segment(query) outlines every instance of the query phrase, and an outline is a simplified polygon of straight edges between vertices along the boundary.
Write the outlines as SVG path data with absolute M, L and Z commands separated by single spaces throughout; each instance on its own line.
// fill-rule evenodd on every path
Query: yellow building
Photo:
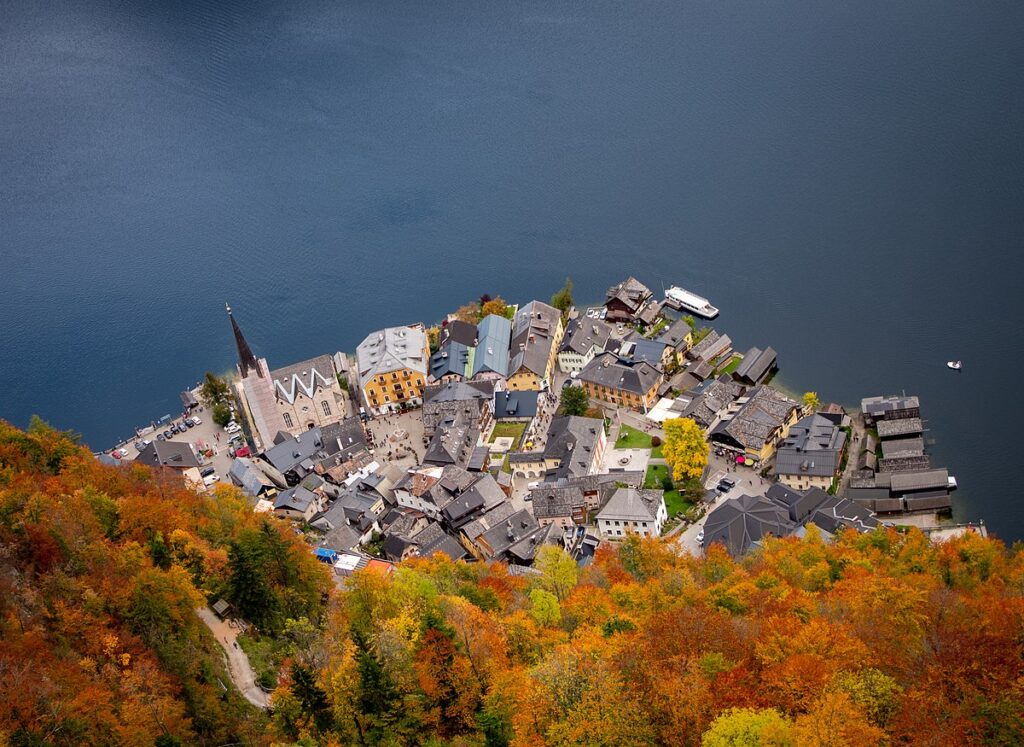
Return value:
M 519 309 L 514 317 L 507 382 L 507 388 L 511 390 L 540 390 L 544 384 L 549 382 L 554 369 L 559 347 L 564 334 L 561 313 L 553 307 L 535 300 Z
M 369 334 L 357 348 L 356 355 L 361 392 L 369 410 L 375 414 L 399 411 L 403 405 L 409 406 L 421 404 L 423 391 L 426 381 L 429 352 L 427 337 L 421 324 L 410 326 L 388 328 Z
M 593 359 L 579 375 L 578 380 L 591 398 L 641 411 L 646 413 L 657 401 L 659 388 L 663 381 L 663 376 L 659 370 L 645 361 L 634 362 L 622 359 L 612 352 L 606 352 Z

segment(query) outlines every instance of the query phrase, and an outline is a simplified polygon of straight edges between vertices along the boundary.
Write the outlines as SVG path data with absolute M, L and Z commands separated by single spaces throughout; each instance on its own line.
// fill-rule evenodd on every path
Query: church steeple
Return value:
M 225 306 L 232 326 L 238 352 L 239 362 L 239 368 L 242 378 L 246 378 L 250 371 L 255 371 L 257 375 L 262 377 L 262 373 L 255 357 L 252 351 L 244 337 L 232 313 L 231 307 L 226 302 Z

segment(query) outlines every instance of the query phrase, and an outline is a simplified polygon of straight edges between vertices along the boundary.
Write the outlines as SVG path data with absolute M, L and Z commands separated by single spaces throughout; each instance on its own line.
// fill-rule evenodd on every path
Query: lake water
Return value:
M 254 349 L 276 366 L 336 349 L 351 350 L 369 330 L 383 325 L 434 319 L 480 293 L 545 300 L 571 274 L 580 298 L 595 299 L 623 275 L 634 274 L 656 289 L 678 283 L 706 295 L 724 310 L 717 325 L 740 346 L 773 344 L 785 386 L 851 405 L 863 396 L 904 391 L 921 395 L 935 461 L 960 479 L 956 517 L 985 520 L 1004 539 L 1024 538 L 1013 452 L 1022 411 L 1016 385 L 1024 360 L 1020 334 L 1024 215 L 1024 3 L 868 2 L 352 2 L 274 1 L 50 3 L 0 1 L 0 415 L 23 427 L 32 413 L 79 432 L 97 449 L 131 433 L 131 427 L 179 408 L 177 393 L 208 369 L 227 371 L 235 355 L 223 303 L 230 301 Z M 965 360 L 960 374 L 945 369 L 949 358 Z

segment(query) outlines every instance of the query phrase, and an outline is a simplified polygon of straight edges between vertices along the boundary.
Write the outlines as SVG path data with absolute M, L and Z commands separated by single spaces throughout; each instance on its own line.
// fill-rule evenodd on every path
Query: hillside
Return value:
M 233 597 L 246 571 L 246 561 L 271 557 L 287 574 L 287 588 L 270 572 L 261 573 L 266 626 L 272 629 L 287 618 L 319 618 L 328 577 L 283 522 L 260 520 L 232 489 L 207 498 L 182 488 L 178 480 L 158 476 L 145 467 L 105 468 L 68 436 L 36 421 L 26 434 L 0 421 L 0 744 L 25 745 L 129 744 L 133 745 L 250 744 L 265 742 L 266 718 L 230 688 L 220 650 L 194 611 L 210 598 Z
M 739 564 L 713 547 L 704 559 L 675 556 L 657 541 L 626 541 L 619 549 L 602 548 L 592 566 L 581 570 L 559 550 L 543 549 L 534 574 L 512 575 L 504 565 L 458 564 L 437 557 L 406 562 L 388 576 L 361 571 L 342 594 L 335 593 L 325 570 L 283 523 L 258 518 L 230 487 L 211 497 L 196 495 L 142 467 L 104 468 L 67 436 L 38 423 L 26 434 L 0 422 L 0 744 L 251 744 L 275 741 L 349 745 L 716 745 L 741 744 L 816 745 L 1008 745 L 1024 743 L 1024 556 L 971 534 L 936 547 L 918 532 L 847 533 L 828 545 L 812 529 L 806 538 L 774 541 Z M 271 637 L 291 639 L 270 719 L 219 685 L 227 680 L 215 645 L 193 611 L 206 600 L 228 597 Z

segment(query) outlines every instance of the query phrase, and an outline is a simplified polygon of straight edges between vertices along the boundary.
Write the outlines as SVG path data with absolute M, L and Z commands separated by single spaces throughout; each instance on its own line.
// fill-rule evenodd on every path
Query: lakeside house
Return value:
M 630 276 L 623 281 L 610 287 L 607 292 L 605 301 L 606 315 L 607 320 L 614 323 L 619 322 L 627 323 L 637 320 L 654 295 L 650 289 L 634 277 Z
M 516 312 L 513 322 L 507 388 L 513 390 L 540 390 L 548 385 L 553 370 L 564 331 L 560 312 L 549 305 L 535 300 L 525 305 Z
M 569 322 L 557 357 L 559 368 L 563 373 L 578 374 L 597 355 L 605 351 L 611 336 L 611 327 L 603 321 L 587 317 L 577 317 Z
M 680 365 L 684 363 L 687 352 L 693 344 L 693 330 L 685 319 L 676 319 L 665 329 L 661 333 L 656 339 L 672 349 L 676 364 Z
M 800 490 L 806 490 L 813 487 L 828 490 L 839 473 L 846 447 L 846 433 L 830 420 L 817 414 L 804 417 L 794 424 L 785 440 L 776 452 L 774 470 L 775 474 L 784 485 Z
M 769 346 L 763 350 L 757 347 L 753 347 L 746 352 L 733 374 L 735 380 L 747 386 L 754 386 L 763 382 L 777 370 L 777 355 L 773 348 Z
M 558 416 L 553 418 L 549 426 L 544 449 L 539 451 L 510 453 L 509 460 L 513 474 L 530 479 L 548 478 L 552 480 L 562 477 L 577 477 L 597 472 L 601 464 L 607 443 L 603 419 L 574 416 Z
M 357 346 L 356 357 L 360 389 L 368 410 L 376 414 L 398 412 L 402 407 L 421 404 L 423 390 L 426 383 L 429 350 L 426 335 L 421 325 L 386 328 L 370 334 Z
M 441 328 L 438 350 L 429 357 L 429 372 L 431 381 L 444 383 L 463 380 L 504 380 L 508 372 L 509 348 L 511 337 L 512 321 L 496 315 L 488 315 L 476 325 L 460 320 L 452 320 Z
M 656 403 L 659 389 L 664 380 L 662 372 L 646 361 L 628 361 L 611 352 L 605 352 L 595 358 L 580 372 L 578 379 L 590 398 L 592 398 L 646 412 Z
M 788 436 L 790 429 L 797 421 L 801 408 L 798 403 L 776 390 L 764 385 L 759 385 L 739 398 L 730 409 L 709 432 L 709 438 L 712 444 L 746 460 L 758 463 L 766 461 L 773 455 L 778 444 Z

